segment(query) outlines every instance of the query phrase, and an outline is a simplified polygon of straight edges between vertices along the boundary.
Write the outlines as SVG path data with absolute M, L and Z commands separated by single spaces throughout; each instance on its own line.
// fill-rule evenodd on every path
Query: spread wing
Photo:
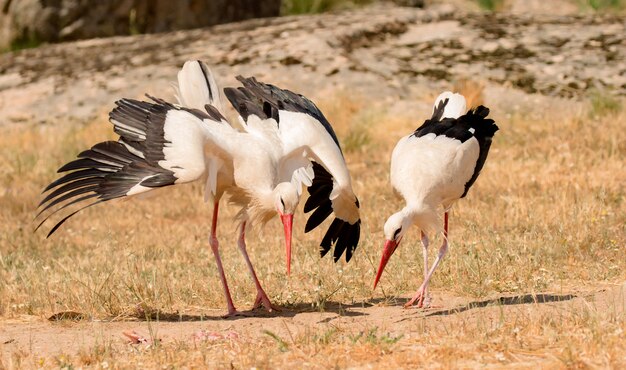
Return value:
M 52 235 L 65 221 L 81 210 L 102 202 L 145 192 L 153 189 L 196 180 L 204 174 L 206 168 L 205 159 L 205 150 L 216 157 L 228 158 L 228 130 L 233 131 L 231 127 L 223 123 L 224 118 L 217 110 L 208 113 L 195 109 L 179 107 L 152 97 L 153 102 L 124 99 L 116 102 L 117 107 L 110 112 L 109 116 L 115 132 L 120 135 L 119 140 L 102 142 L 79 154 L 77 159 L 61 167 L 57 172 L 67 173 L 50 184 L 42 191 L 46 195 L 39 205 L 40 211 L 37 217 L 46 214 L 37 229 L 52 215 L 74 204 L 81 203 L 81 207 L 65 217 L 52 228 L 48 235 Z
M 312 165 L 313 177 L 311 184 L 307 188 L 310 196 L 305 205 L 305 213 L 313 211 L 305 227 L 305 233 L 313 230 L 333 213 L 335 217 L 320 244 L 322 257 L 335 245 L 334 258 L 336 262 L 345 251 L 348 262 L 358 244 L 360 232 L 359 202 L 352 189 L 350 176 L 336 135 L 331 125 L 314 103 L 302 95 L 257 81 L 254 77 L 244 78 L 238 75 L 237 79 L 242 82 L 244 87 L 224 89 L 225 94 L 244 122 L 249 124 L 259 121 L 274 128 L 283 147 L 283 164 L 302 157 L 307 158 Z

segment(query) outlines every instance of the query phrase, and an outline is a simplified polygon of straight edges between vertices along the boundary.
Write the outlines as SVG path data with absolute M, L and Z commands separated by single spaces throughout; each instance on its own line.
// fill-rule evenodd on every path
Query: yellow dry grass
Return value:
M 0 127 L 0 320 L 29 315 L 45 316 L 71 309 L 99 319 L 133 314 L 138 304 L 168 312 L 186 313 L 224 307 L 222 290 L 207 242 L 211 207 L 202 203 L 201 183 L 166 189 L 151 199 L 111 203 L 88 209 L 65 224 L 53 238 L 45 240 L 45 232 L 34 234 L 32 220 L 41 189 L 55 177 L 54 170 L 91 144 L 114 137 L 102 111 L 101 120 L 87 123 L 54 122 L 44 126 Z M 593 112 L 586 102 L 575 112 L 547 112 L 542 120 L 494 111 L 499 127 L 487 164 L 468 197 L 458 203 L 451 213 L 451 251 L 433 278 L 432 288 L 459 296 L 478 298 L 504 293 L 580 291 L 626 280 L 626 208 L 625 204 L 626 112 Z M 84 352 L 43 359 L 28 353 L 13 354 L 11 365 L 33 366 L 192 367 L 277 368 L 296 362 L 306 368 L 363 366 L 402 367 L 472 367 L 482 364 L 525 367 L 576 367 L 625 365 L 626 348 L 626 317 L 588 308 L 569 312 L 558 317 L 544 312 L 525 319 L 504 318 L 498 323 L 451 323 L 424 327 L 421 337 L 397 338 L 371 328 L 360 328 L 365 334 L 356 337 L 354 331 L 315 332 L 290 338 L 265 337 L 250 341 L 195 345 L 171 343 L 143 350 L 114 348 L 105 342 Z M 319 103 L 345 144 L 356 191 L 361 200 L 363 225 L 361 243 L 350 264 L 319 258 L 317 246 L 322 231 L 303 234 L 305 218 L 300 212 L 295 219 L 292 276 L 286 279 L 283 242 L 279 222 L 271 221 L 263 231 L 249 233 L 250 255 L 270 297 L 279 305 L 303 304 L 322 311 L 328 302 L 359 302 L 374 297 L 391 297 L 411 293 L 418 287 L 422 268 L 417 232 L 411 232 L 389 263 L 379 291 L 371 288 L 383 241 L 381 227 L 388 216 L 401 206 L 388 185 L 388 162 L 394 143 L 418 125 L 407 117 L 393 117 L 380 108 L 372 108 L 342 93 Z M 255 292 L 235 243 L 234 210 L 224 203 L 219 226 L 222 256 L 236 306 L 245 308 L 254 300 Z

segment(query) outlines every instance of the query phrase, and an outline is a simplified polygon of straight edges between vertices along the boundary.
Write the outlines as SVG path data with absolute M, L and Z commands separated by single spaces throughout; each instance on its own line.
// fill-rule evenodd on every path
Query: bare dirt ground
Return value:
M 288 346 L 296 338 L 315 332 L 339 331 L 355 337 L 375 328 L 393 342 L 397 351 L 409 346 L 412 339 L 422 336 L 426 331 L 448 335 L 450 331 L 464 331 L 466 327 L 482 327 L 485 331 L 519 321 L 539 321 L 549 315 L 556 319 L 578 312 L 589 312 L 593 315 L 623 316 L 626 311 L 626 284 L 619 286 L 606 286 L 597 290 L 498 296 L 491 299 L 473 300 L 438 291 L 434 292 L 433 307 L 429 309 L 405 309 L 401 307 L 408 299 L 380 299 L 346 304 L 327 302 L 323 310 L 312 310 L 309 306 L 287 307 L 276 313 L 246 312 L 256 317 L 238 317 L 224 320 L 216 310 L 193 313 L 156 313 L 145 315 L 146 320 L 76 320 L 75 313 L 65 313 L 66 317 L 44 318 L 25 315 L 16 319 L 0 321 L 0 343 L 3 362 L 9 364 L 16 353 L 35 353 L 42 358 L 76 354 L 104 343 L 121 352 L 133 347 L 151 347 L 156 339 L 161 346 L 183 343 L 198 344 L 204 342 L 217 346 L 224 342 L 232 342 L 244 345 L 272 337 Z M 530 346 L 529 350 L 519 349 L 508 354 L 515 357 L 518 366 L 549 365 L 554 361 Z M 148 343 L 134 343 L 124 333 L 134 332 Z M 460 360 L 451 365 L 471 366 L 471 362 Z M 623 358 L 616 361 L 624 365 Z

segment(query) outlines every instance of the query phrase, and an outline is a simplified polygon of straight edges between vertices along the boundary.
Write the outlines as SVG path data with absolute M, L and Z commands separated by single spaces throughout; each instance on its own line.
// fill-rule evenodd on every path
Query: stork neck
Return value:
M 275 189 L 267 188 L 269 189 L 263 189 L 259 192 L 258 197 L 260 205 L 263 210 L 267 212 L 275 210 L 275 200 L 276 194 Z
M 256 191 L 250 194 L 250 202 L 245 206 L 247 218 L 250 225 L 263 225 L 273 217 L 276 213 L 273 199 L 274 199 L 272 190 L 260 189 L 255 189 Z
M 406 216 L 407 221 L 415 225 L 423 231 L 428 232 L 438 232 L 441 227 L 436 207 L 433 207 L 424 203 L 411 203 L 404 207 L 402 211 Z

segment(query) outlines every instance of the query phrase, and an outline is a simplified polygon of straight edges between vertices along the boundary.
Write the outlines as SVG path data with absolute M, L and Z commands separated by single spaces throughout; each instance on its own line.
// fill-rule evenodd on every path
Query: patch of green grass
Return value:
M 503 0 L 476 0 L 478 4 L 482 9 L 490 11 L 497 11 L 501 9 L 503 4 Z
M 374 0 L 283 0 L 281 6 L 281 14 L 284 15 L 307 14 L 312 14 L 321 13 L 334 10 L 350 8 L 366 5 L 372 2 Z
M 277 342 L 278 348 L 281 352 L 285 352 L 288 351 L 289 347 L 288 343 L 284 340 L 278 335 L 268 330 L 263 330 L 263 333 L 267 335 L 271 338 Z
M 137 12 L 135 8 L 132 8 L 129 13 L 129 34 L 132 35 L 137 35 L 141 33 L 141 31 L 139 23 L 137 19 Z
M 70 370 L 75 368 L 71 362 L 71 357 L 67 355 L 63 354 L 60 355 L 56 357 L 55 356 L 56 365 L 57 365 L 59 369 L 65 369 Z
M 584 0 L 582 4 L 596 11 L 611 10 L 623 10 L 626 6 L 626 2 L 623 0 Z
M 17 51 L 25 49 L 35 48 L 41 45 L 42 41 L 35 35 L 25 36 L 21 38 L 15 40 L 11 43 L 9 48 L 2 51 Z
M 622 104 L 620 100 L 614 96 L 604 91 L 598 90 L 593 90 L 590 94 L 591 115 L 594 117 L 601 117 L 621 112 L 622 108 Z
M 349 337 L 350 341 L 354 344 L 359 343 L 368 343 L 375 346 L 384 345 L 390 345 L 394 344 L 402 339 L 403 335 L 395 336 L 388 333 L 382 334 L 378 333 L 378 327 L 374 326 L 365 332 L 362 331 L 355 335 L 350 335 Z
M 342 137 L 341 141 L 344 149 L 347 153 L 356 152 L 362 152 L 368 149 L 374 142 L 371 131 L 378 123 L 384 121 L 385 113 L 375 110 L 365 109 L 355 116 L 346 134 Z
M 313 342 L 323 345 L 328 345 L 334 342 L 338 331 L 336 328 L 330 328 L 330 329 L 326 331 L 321 334 L 317 334 L 313 335 Z
M 347 152 L 354 152 L 359 150 L 371 143 L 371 137 L 368 131 L 362 128 L 358 128 L 356 129 L 351 129 L 343 140 L 344 140 L 344 147 Z

